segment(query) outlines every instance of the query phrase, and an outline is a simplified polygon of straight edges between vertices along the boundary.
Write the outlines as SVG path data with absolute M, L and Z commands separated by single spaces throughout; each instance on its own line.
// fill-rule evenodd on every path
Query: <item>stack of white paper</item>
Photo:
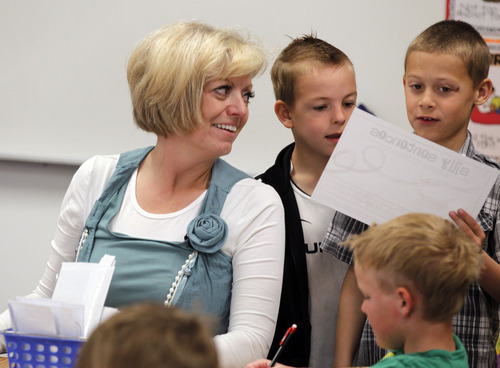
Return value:
M 99 263 L 63 263 L 53 295 L 51 299 L 16 298 L 17 299 L 9 302 L 9 307 L 15 331 L 22 333 L 81 338 L 87 338 L 99 323 L 103 314 L 104 304 L 114 270 L 115 256 L 105 255 Z

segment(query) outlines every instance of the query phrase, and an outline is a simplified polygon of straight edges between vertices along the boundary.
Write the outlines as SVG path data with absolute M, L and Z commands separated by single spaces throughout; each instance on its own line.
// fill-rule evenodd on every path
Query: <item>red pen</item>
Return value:
M 279 347 L 275 355 L 269 365 L 269 367 L 274 367 L 283 349 L 290 338 L 290 337 L 295 331 L 298 325 L 294 324 L 289 328 L 288 328 L 285 334 L 280 342 Z

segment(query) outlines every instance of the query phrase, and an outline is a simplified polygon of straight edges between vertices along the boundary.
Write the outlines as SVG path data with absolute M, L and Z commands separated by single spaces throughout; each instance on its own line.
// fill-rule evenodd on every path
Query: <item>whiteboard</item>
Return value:
M 251 1 L 229 0 L 194 1 L 148 0 L 1 0 L 0 6 L 0 159 L 69 164 L 77 165 L 95 154 L 111 154 L 155 143 L 154 135 L 141 132 L 133 123 L 126 76 L 127 58 L 134 47 L 147 33 L 165 24 L 180 20 L 202 20 L 217 26 L 235 26 L 256 36 L 269 52 L 269 65 L 264 74 L 253 81 L 256 94 L 250 105 L 250 119 L 235 143 L 232 152 L 226 159 L 238 168 L 253 174 L 260 172 L 272 164 L 279 150 L 293 140 L 291 132 L 282 126 L 274 115 L 274 99 L 269 74 L 271 64 L 281 49 L 294 37 L 314 31 L 317 35 L 346 52 L 354 63 L 358 82 L 359 102 L 364 104 L 379 117 L 408 128 L 402 86 L 403 60 L 408 43 L 426 27 L 445 18 L 446 0 L 303 0 L 257 0 Z

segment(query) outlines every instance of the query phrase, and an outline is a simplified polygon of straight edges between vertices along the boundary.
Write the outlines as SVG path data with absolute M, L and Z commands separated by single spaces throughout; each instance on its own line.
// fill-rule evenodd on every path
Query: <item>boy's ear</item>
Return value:
M 288 128 L 292 128 L 293 126 L 293 122 L 291 116 L 290 110 L 288 106 L 285 102 L 281 100 L 277 100 L 275 103 L 274 107 L 275 113 L 278 118 L 283 125 Z
M 414 309 L 414 303 L 415 301 L 413 297 L 407 288 L 403 287 L 398 287 L 397 289 L 398 301 L 398 305 L 400 312 L 403 317 L 406 317 L 410 316 Z
M 489 78 L 485 78 L 480 84 L 477 89 L 477 97 L 475 101 L 475 105 L 481 105 L 485 103 L 487 101 L 490 96 L 492 92 L 492 82 Z

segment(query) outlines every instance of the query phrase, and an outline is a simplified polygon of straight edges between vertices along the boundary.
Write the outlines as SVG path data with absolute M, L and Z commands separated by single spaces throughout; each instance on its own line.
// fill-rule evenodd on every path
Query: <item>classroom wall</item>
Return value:
M 4 308 L 8 299 L 29 293 L 34 287 L 44 269 L 62 198 L 78 164 L 93 154 L 113 153 L 155 142 L 154 137 L 140 132 L 133 126 L 125 77 L 126 57 L 133 47 L 146 33 L 161 25 L 180 19 L 201 19 L 218 26 L 239 26 L 258 37 L 268 50 L 272 62 L 278 51 L 289 42 L 287 36 L 297 36 L 314 31 L 321 37 L 339 47 L 349 55 L 354 63 L 358 81 L 359 101 L 380 117 L 408 129 L 405 112 L 402 86 L 403 60 L 406 46 L 421 30 L 445 17 L 446 0 L 312 0 L 306 1 L 284 0 L 256 0 L 252 2 L 235 0 L 191 1 L 180 2 L 153 0 L 88 0 L 84 2 L 73 0 L 8 0 L 0 2 L 0 117 L 0 230 L 2 252 L 0 258 L 0 310 Z M 268 70 L 254 82 L 257 97 L 251 103 L 250 119 L 234 146 L 233 151 L 226 160 L 251 174 L 256 174 L 271 165 L 280 148 L 292 141 L 291 133 L 280 125 L 273 112 L 273 97 Z

